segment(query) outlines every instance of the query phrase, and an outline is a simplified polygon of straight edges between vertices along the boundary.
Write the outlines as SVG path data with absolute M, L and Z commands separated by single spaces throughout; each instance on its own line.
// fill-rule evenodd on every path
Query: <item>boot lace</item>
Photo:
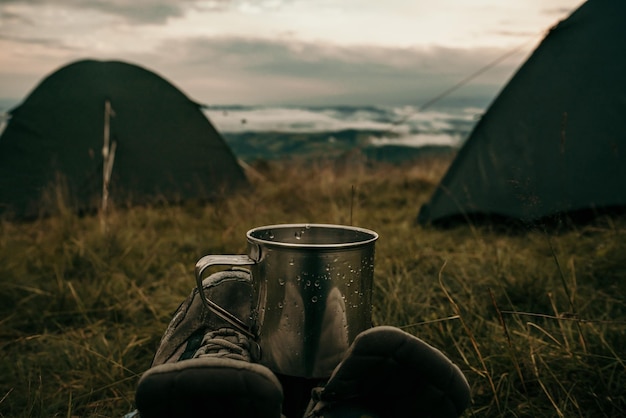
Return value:
M 220 328 L 220 329 L 206 333 L 199 347 L 194 354 L 193 358 L 214 357 L 220 357 L 251 362 L 250 349 L 250 342 L 247 337 L 231 328 Z

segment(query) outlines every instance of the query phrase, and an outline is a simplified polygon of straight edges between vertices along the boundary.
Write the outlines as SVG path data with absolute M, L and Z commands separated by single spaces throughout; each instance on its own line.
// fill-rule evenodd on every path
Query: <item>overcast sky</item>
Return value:
M 0 98 L 21 100 L 47 75 L 72 61 L 88 58 L 121 60 L 140 65 L 161 75 L 193 99 L 209 104 L 287 104 L 422 105 L 505 54 L 515 50 L 509 57 L 453 93 L 458 97 L 494 96 L 551 27 L 582 4 L 581 0 L 180 0 L 0 0 Z

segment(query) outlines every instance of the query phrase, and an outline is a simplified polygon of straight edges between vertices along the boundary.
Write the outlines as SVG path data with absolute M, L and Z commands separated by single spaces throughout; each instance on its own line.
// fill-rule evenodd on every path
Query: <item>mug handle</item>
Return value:
M 202 285 L 202 276 L 205 270 L 211 266 L 223 265 L 238 266 L 252 265 L 257 262 L 246 255 L 207 255 L 199 259 L 196 264 L 195 269 L 196 283 L 199 294 L 204 305 L 219 317 L 234 326 L 248 337 L 255 341 L 256 337 L 251 328 L 238 318 L 227 310 L 206 298 Z

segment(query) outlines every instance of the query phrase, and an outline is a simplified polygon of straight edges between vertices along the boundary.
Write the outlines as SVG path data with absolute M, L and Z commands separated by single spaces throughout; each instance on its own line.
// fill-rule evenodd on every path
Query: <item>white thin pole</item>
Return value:
M 110 132 L 110 120 L 111 106 L 109 100 L 105 100 L 104 119 L 104 141 L 102 150 L 103 162 L 103 178 L 102 201 L 102 206 L 101 208 L 103 213 L 106 213 L 107 208 L 108 204 L 108 189 L 107 170 L 109 154 Z
M 116 146 L 116 141 L 110 142 L 110 118 L 116 116 L 109 100 L 105 100 L 104 119 L 104 133 L 102 153 L 103 157 L 103 181 L 101 210 L 103 218 L 103 223 L 108 209 L 109 191 L 110 180 L 115 156 Z

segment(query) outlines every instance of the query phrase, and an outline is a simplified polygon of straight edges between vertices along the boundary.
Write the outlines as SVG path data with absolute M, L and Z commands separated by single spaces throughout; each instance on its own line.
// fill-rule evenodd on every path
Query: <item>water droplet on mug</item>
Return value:
M 314 282 L 314 286 L 319 288 L 320 287 L 320 283 L 319 280 L 317 280 Z
M 283 307 L 283 302 L 281 301 L 280 303 L 279 301 L 277 305 L 279 309 L 282 309 Z
M 308 279 L 305 283 L 306 288 L 307 287 L 310 287 L 311 283 L 310 279 L 309 281 Z
M 317 302 L 318 298 L 315 296 L 314 295 L 311 299 L 312 302 L 315 303 Z
M 292 257 L 289 261 L 289 265 L 292 266 L 294 265 L 294 260 Z
M 298 231 L 297 230 L 294 234 L 294 235 L 296 239 L 296 240 L 300 240 L 301 238 L 302 233 Z
M 306 224 L 305 227 L 305 229 L 309 229 L 312 227 L 308 224 Z
M 269 237 L 269 239 L 274 239 L 274 235 L 272 231 L 270 231 L 272 230 L 268 231 Z
M 279 277 L 278 282 L 280 286 L 284 286 L 286 282 L 284 278 L 280 278 Z

